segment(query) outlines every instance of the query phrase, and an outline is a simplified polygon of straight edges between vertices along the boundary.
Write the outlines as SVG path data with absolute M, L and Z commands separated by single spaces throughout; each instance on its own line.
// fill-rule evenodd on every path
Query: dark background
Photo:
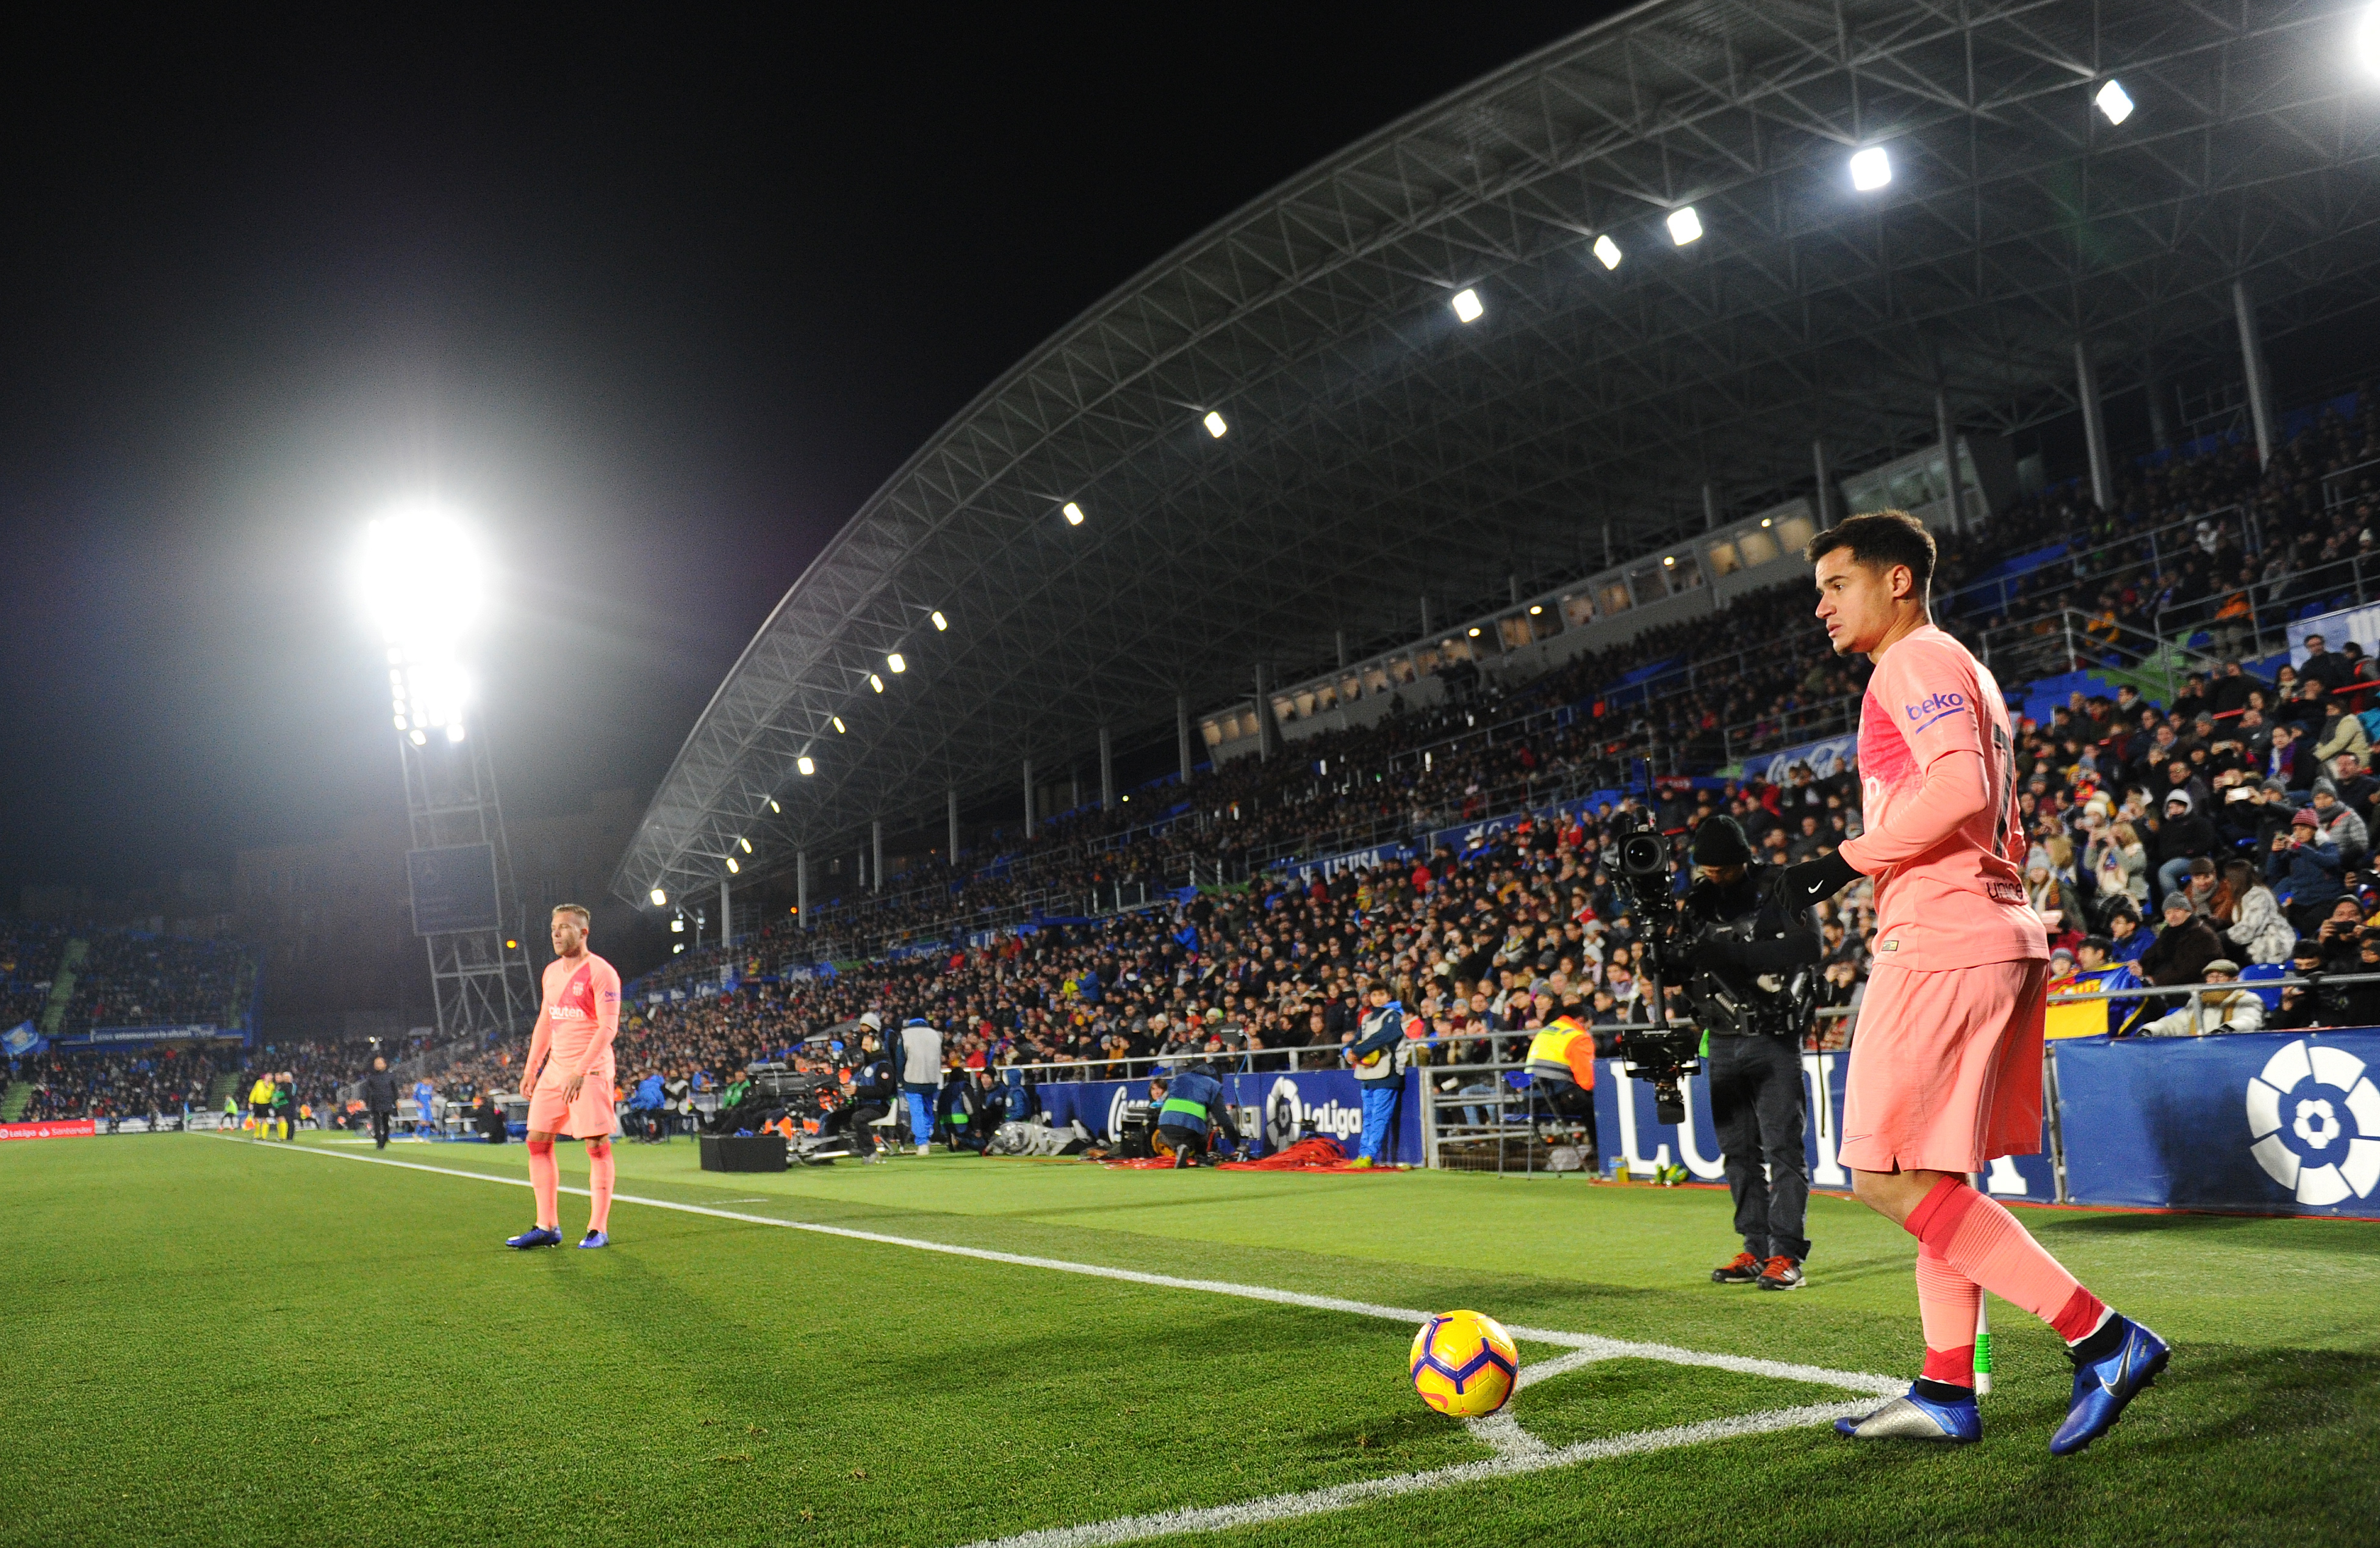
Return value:
M 343 815 L 402 805 L 376 642 L 359 622 L 346 574 L 362 523 L 397 494 L 435 489 L 480 522 L 503 565 L 501 622 L 479 653 L 508 809 L 573 810 L 599 787 L 651 788 L 742 645 L 834 529 L 937 426 L 1041 338 L 1157 256 L 1278 181 L 1396 116 L 1614 8 L 1592 4 L 1445 7 L 1117 8 L 1084 14 L 863 6 L 826 23 L 669 18 L 440 18 L 409 9 L 370 23 L 295 16 L 160 30 L 124 13 L 73 37 L 11 29 L 5 107 L 6 241 L 0 257 L 0 665 L 9 731 L 0 741 L 0 904 L 28 881 L 123 890 L 185 865 L 226 868 L 234 847 L 322 835 Z

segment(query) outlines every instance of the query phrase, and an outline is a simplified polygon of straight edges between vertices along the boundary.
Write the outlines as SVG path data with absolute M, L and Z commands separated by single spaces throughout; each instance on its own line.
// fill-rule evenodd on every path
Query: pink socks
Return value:
M 528 1145 L 529 1171 L 536 1200 L 537 1224 L 540 1229 L 558 1230 L 558 1170 L 552 1141 L 530 1140 Z
M 2107 1316 L 2107 1309 L 2031 1237 L 2009 1211 L 1957 1177 L 1945 1177 L 1911 1213 L 1903 1225 L 1922 1244 L 1918 1276 L 1931 1367 L 1937 1332 L 1936 1313 L 1927 1306 L 1927 1256 L 1937 1258 L 1945 1268 L 2045 1320 L 2070 1345 L 2090 1335 Z M 1965 1300 L 1963 1343 L 1972 1347 L 1975 1302 Z M 1948 1338 L 1953 1310 L 1946 1303 L 1941 1311 L 1942 1337 Z
M 607 1231 L 609 1209 L 613 1199 L 615 1180 L 615 1164 L 610 1142 L 607 1140 L 589 1147 L 591 1210 L 589 1230 L 601 1232 Z
M 1968 1389 L 1974 1384 L 1973 1367 L 1975 1331 L 1983 1292 L 1980 1286 L 1927 1249 L 1921 1247 L 1915 1272 L 1925 1347 L 1923 1377 Z

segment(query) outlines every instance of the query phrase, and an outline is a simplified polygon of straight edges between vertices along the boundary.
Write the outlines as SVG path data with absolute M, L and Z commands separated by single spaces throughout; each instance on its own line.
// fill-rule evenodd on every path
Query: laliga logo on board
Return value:
M 2380 1090 L 2365 1073 L 2363 1062 L 2341 1049 L 2298 1039 L 2280 1048 L 2246 1087 L 2246 1113 L 2254 1140 L 2251 1152 L 2275 1182 L 2293 1189 L 2300 1204 L 2326 1205 L 2369 1195 L 2380 1179 Z M 2350 1138 L 2341 1112 L 2351 1118 L 2355 1134 Z
M 1283 1076 L 1272 1084 L 1265 1103 L 1265 1135 L 1268 1151 L 1278 1151 L 1297 1140 L 1300 1127 L 1310 1127 L 1318 1135 L 1327 1135 L 1342 1141 L 1362 1132 L 1361 1109 L 1342 1106 L 1333 1100 L 1311 1106 L 1303 1101 L 1294 1081 Z

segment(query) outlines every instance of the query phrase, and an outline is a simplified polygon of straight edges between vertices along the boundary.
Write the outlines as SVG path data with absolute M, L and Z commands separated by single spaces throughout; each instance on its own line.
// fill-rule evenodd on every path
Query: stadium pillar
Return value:
M 2146 402 L 2154 447 L 2158 451 L 2170 452 L 2175 448 L 2169 415 L 2169 387 L 2161 376 L 2155 357 L 2152 354 L 2144 363 Z
M 1938 439 L 1945 460 L 1947 495 L 1951 530 L 1962 530 L 1965 521 L 1958 449 L 1958 438 L 1952 420 L 1946 391 L 1937 388 L 1935 398 Z
M 1024 819 L 1026 827 L 1026 837 L 1030 840 L 1035 823 L 1035 790 L 1032 761 L 1028 758 L 1023 761 Z
M 957 866 L 960 846 L 960 828 L 958 797 L 954 786 L 946 789 L 946 802 L 948 835 L 947 861 L 953 869 Z
M 807 931 L 811 928 L 809 902 L 809 872 L 806 849 L 796 851 L 796 911 L 799 929 Z
M 1185 694 L 1177 694 L 1177 741 L 1181 780 L 1185 788 L 1190 785 L 1192 772 L 1192 746 L 1189 701 Z
M 1702 500 L 1706 522 L 1706 531 L 1714 530 L 1718 524 L 1719 508 L 1718 492 L 1714 481 L 1706 480 L 1702 484 Z
M 1262 663 L 1255 666 L 1256 711 L 1259 733 L 1259 761 L 1269 761 L 1274 750 L 1277 734 L 1272 716 L 1269 699 L 1269 672 Z M 1425 633 L 1427 628 L 1427 598 L 1424 596 Z
M 722 948 L 731 945 L 733 940 L 730 887 L 728 878 L 722 874 L 720 884 L 721 934 L 719 943 Z
M 1343 628 L 1334 630 L 1334 640 L 1338 667 L 1342 670 L 1348 665 L 1348 653 L 1345 632 Z
M 2268 365 L 2264 353 L 2253 302 L 2243 279 L 2235 279 L 2232 286 L 2250 411 L 2259 456 L 2260 468 L 2268 465 L 2276 448 L 2276 423 L 2272 404 Z
M 1103 725 L 1099 730 L 1098 740 L 1101 811 L 1113 811 L 1116 804 L 1112 761 L 1111 731 Z
M 881 819 L 876 819 L 871 822 L 872 854 L 870 867 L 870 881 L 872 890 L 880 893 L 883 886 L 883 846 Z
M 1078 762 L 1071 762 L 1069 769 L 1069 810 L 1079 810 L 1083 804 L 1082 785 Z
M 1432 625 L 1428 594 L 1424 593 L 1420 598 L 1421 633 L 1426 636 L 1431 632 Z
M 1825 530 L 1834 525 L 1834 498 L 1825 441 L 1819 437 L 1814 437 L 1812 444 L 1813 465 L 1816 481 L 1815 497 L 1815 514 L 1819 529 Z
M 2091 482 L 2095 504 L 2103 511 L 2111 509 L 2114 502 L 2113 477 L 2108 453 L 2096 372 L 2086 341 L 2078 339 L 2075 344 L 2078 397 L 2082 413 Z

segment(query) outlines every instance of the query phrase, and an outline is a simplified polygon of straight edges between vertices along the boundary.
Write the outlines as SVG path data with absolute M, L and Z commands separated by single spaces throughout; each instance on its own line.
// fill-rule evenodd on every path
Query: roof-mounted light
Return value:
M 650 890 L 650 896 L 651 903 L 657 907 L 667 906 L 667 897 L 663 889 L 656 887 Z
M 1205 414 L 1202 423 L 1212 438 L 1220 439 L 1226 434 L 1229 427 L 1222 415 L 1218 411 L 1210 410 Z
M 1892 180 L 1892 169 L 1886 147 L 1873 146 L 1857 151 L 1850 159 L 1849 169 L 1852 187 L 1859 191 L 1872 191 L 1888 186 Z
M 1609 234 L 1598 235 L 1593 246 L 1593 253 L 1608 270 L 1616 270 L 1623 259 L 1623 251 Z
M 2135 107 L 2133 100 L 2117 79 L 2110 78 L 2095 96 L 2094 102 L 2111 125 L 2119 126 L 2131 116 Z
M 815 763 L 813 759 L 806 754 L 797 758 L 796 762 L 797 771 L 804 776 L 812 776 L 815 773 Z
M 1699 239 L 1705 233 L 1696 210 L 1692 206 L 1686 206 L 1671 213 L 1667 218 L 1667 225 L 1675 245 L 1682 247 Z
M 1077 526 L 1082 525 L 1086 518 L 1083 509 L 1077 503 L 1069 500 L 1062 507 L 1062 513 L 1069 525 Z
M 936 631 L 946 631 L 950 626 L 944 614 L 939 610 L 935 610 L 930 615 L 930 620 Z
M 1451 305 L 1459 321 L 1466 324 L 1475 322 L 1484 314 L 1484 307 L 1475 288 L 1465 288 L 1451 297 Z

